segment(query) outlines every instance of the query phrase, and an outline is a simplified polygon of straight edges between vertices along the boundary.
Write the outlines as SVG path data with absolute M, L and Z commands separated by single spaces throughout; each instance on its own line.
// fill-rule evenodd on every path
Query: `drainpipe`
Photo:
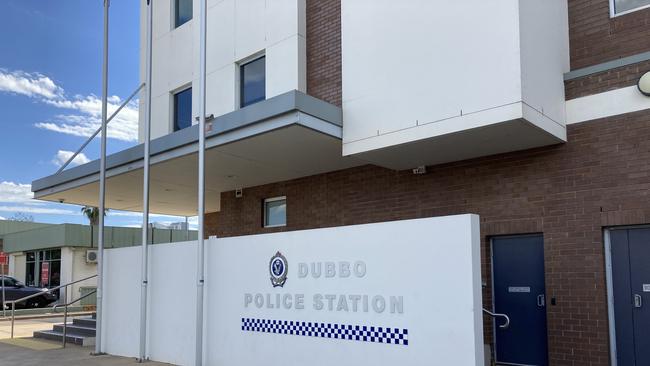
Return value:
M 96 295 L 97 299 L 96 316 L 96 337 L 95 354 L 102 354 L 102 330 L 103 290 L 103 268 L 104 234 L 105 189 L 106 171 L 106 153 L 107 125 L 107 109 L 108 87 L 108 38 L 109 14 L 110 0 L 104 0 L 104 18 L 103 41 L 102 91 L 102 112 L 100 162 L 99 187 L 99 207 L 98 238 L 97 291 Z
M 141 283 L 140 328 L 139 362 L 144 362 L 146 358 L 147 324 L 147 299 L 148 277 L 148 243 L 149 221 L 150 166 L 150 136 L 152 92 L 152 17 L 153 4 L 151 0 L 147 0 L 146 37 L 146 66 L 145 77 L 146 93 L 144 125 L 144 143 L 143 200 L 142 246 Z
M 204 278 L 204 257 L 205 253 L 204 236 L 205 188 L 205 130 L 206 108 L 206 46 L 207 0 L 200 0 L 199 19 L 199 86 L 198 90 L 199 110 L 199 134 L 198 163 L 198 244 L 197 267 L 197 298 L 196 321 L 196 344 L 195 365 L 201 366 L 203 361 L 203 324 Z

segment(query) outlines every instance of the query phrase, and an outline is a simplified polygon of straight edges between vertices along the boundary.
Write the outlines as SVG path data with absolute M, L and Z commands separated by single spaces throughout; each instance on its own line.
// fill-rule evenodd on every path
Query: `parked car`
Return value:
M 39 288 L 26 286 L 22 283 L 14 278 L 9 276 L 0 276 L 0 280 L 4 280 L 5 290 L 5 302 L 16 300 L 34 294 L 41 294 L 40 296 L 36 296 L 20 303 L 16 303 L 16 308 L 36 308 L 45 307 L 57 300 L 56 295 L 46 292 L 49 289 L 43 288 Z M 2 282 L 0 282 L 0 304 L 2 301 Z

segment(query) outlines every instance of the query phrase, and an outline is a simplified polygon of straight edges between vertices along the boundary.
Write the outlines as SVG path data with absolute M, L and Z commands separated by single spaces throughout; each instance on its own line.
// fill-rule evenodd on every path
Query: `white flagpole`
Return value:
M 195 365 L 201 366 L 203 361 L 203 330 L 204 274 L 204 264 L 205 246 L 204 239 L 205 235 L 204 228 L 205 200 L 205 128 L 206 106 L 206 40 L 207 36 L 206 32 L 207 26 L 207 0 L 200 0 L 199 19 L 199 61 L 200 65 L 199 70 L 199 86 L 198 90 L 199 110 L 199 129 L 198 166 L 198 245 L 197 268 L 197 302 L 196 325 L 196 344 Z
M 143 190 L 143 212 L 141 256 L 142 260 L 141 269 L 141 293 L 140 316 L 140 339 L 139 358 L 140 362 L 146 361 L 147 317 L 148 260 L 149 207 L 150 179 L 149 173 L 150 167 L 150 136 L 152 92 L 152 31 L 153 1 L 147 0 L 146 47 L 146 69 L 145 73 L 146 95 L 144 122 L 144 145 Z
M 107 109 L 108 87 L 108 38 L 109 14 L 110 0 L 104 0 L 103 60 L 102 75 L 102 114 L 101 137 L 99 187 L 99 197 L 98 248 L 97 281 L 97 290 L 96 295 L 97 299 L 96 316 L 96 337 L 95 354 L 102 354 L 102 335 L 103 283 L 103 267 L 104 233 L 105 191 L 106 169 L 106 150 L 107 128 Z

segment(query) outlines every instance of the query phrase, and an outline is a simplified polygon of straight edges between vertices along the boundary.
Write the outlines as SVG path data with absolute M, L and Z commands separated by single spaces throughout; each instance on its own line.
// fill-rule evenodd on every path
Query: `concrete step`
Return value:
M 66 334 L 82 336 L 89 337 L 95 337 L 96 333 L 95 327 L 88 327 L 72 324 L 74 323 L 69 323 L 67 326 Z M 64 324 L 58 324 L 53 326 L 53 330 L 57 332 L 63 333 Z
M 66 342 L 69 344 L 73 344 L 81 346 L 93 346 L 95 343 L 95 337 L 87 337 L 76 335 L 66 334 Z M 33 334 L 34 338 L 38 338 L 51 340 L 61 342 L 63 338 L 63 333 L 59 332 L 53 330 L 51 331 L 38 331 Z
M 96 319 L 92 318 L 74 318 L 72 324 L 76 326 L 91 328 L 96 328 Z

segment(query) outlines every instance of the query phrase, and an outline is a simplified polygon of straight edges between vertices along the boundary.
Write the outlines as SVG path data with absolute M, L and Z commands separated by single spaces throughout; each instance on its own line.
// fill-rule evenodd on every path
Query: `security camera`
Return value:
M 64 199 L 63 198 L 59 198 L 58 201 L 60 203 L 64 203 Z

